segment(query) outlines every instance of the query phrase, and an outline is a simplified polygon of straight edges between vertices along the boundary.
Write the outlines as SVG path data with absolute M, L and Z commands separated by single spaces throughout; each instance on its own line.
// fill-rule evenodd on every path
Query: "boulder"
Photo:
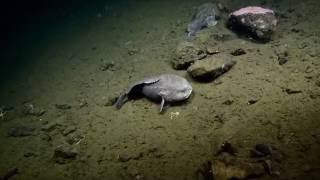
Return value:
M 209 80 L 213 80 L 224 73 L 231 69 L 236 62 L 226 57 L 222 56 L 211 56 L 211 57 L 201 60 L 197 61 L 188 68 L 188 73 L 194 78 L 198 80 L 202 80 L 205 81 Z
M 180 43 L 175 51 L 174 56 L 172 62 L 173 68 L 178 70 L 187 69 L 191 64 L 197 60 L 201 59 L 205 57 L 206 57 L 206 53 L 200 48 L 193 44 L 192 42 L 185 41 Z
M 230 29 L 240 33 L 244 33 L 258 40 L 260 40 L 267 41 L 271 39 L 271 36 L 274 32 L 277 25 L 277 19 L 273 10 L 263 8 L 255 6 L 250 6 L 248 7 L 242 8 L 236 11 L 232 12 L 229 16 L 228 22 L 227 25 Z

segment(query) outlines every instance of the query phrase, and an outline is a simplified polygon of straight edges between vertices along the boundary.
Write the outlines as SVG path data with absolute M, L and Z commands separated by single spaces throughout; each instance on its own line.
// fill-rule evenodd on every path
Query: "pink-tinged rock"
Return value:
M 260 7 L 251 6 L 243 8 L 242 8 L 236 11 L 235 11 L 229 15 L 229 19 L 227 24 L 230 29 L 240 34 L 245 34 L 243 35 L 249 36 L 255 39 L 260 40 L 266 41 L 270 40 L 273 33 L 275 32 L 277 24 L 277 19 L 273 10 L 269 9 L 262 8 Z
M 242 8 L 238 10 L 231 13 L 231 15 L 238 16 L 246 14 L 263 14 L 270 13 L 274 14 L 274 11 L 273 10 L 260 7 L 256 6 L 247 6 L 249 7 Z

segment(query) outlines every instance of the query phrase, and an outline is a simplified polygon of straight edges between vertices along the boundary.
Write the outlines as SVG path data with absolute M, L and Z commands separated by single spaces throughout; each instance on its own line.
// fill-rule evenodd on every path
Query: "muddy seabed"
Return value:
M 247 156 L 250 149 L 259 143 L 270 144 L 280 150 L 284 157 L 280 163 L 280 175 L 276 176 L 265 175 L 260 179 L 296 179 L 320 177 L 320 24 L 319 1 L 266 1 L 262 2 L 246 1 L 237 2 L 227 1 L 222 3 L 230 9 L 248 5 L 264 4 L 276 10 L 279 14 L 279 25 L 273 40 L 267 43 L 256 43 L 237 36 L 225 28 L 222 21 L 215 27 L 204 30 L 198 34 L 194 41 L 201 46 L 217 48 L 220 52 L 229 54 L 236 49 L 242 48 L 247 54 L 233 57 L 238 63 L 228 72 L 211 83 L 200 83 L 191 79 L 185 71 L 175 71 L 170 64 L 174 52 L 179 42 L 184 41 L 185 27 L 190 20 L 194 8 L 205 1 L 189 1 L 185 3 L 175 1 L 139 1 L 123 2 L 96 9 L 92 8 L 86 17 L 78 11 L 65 15 L 64 20 L 54 24 L 31 27 L 17 34 L 16 41 L 19 47 L 10 46 L 4 57 L 18 59 L 16 66 L 3 79 L 7 79 L 1 83 L 0 103 L 3 112 L 0 120 L 0 177 L 17 167 L 18 174 L 13 175 L 11 179 L 189 179 L 195 179 L 195 173 L 202 164 L 211 159 L 222 143 L 227 141 L 237 148 L 239 157 Z M 190 80 L 194 90 L 192 98 L 182 105 L 169 107 L 163 115 L 158 113 L 159 105 L 149 101 L 144 98 L 126 103 L 121 110 L 117 111 L 110 105 L 113 97 L 130 83 L 149 74 L 174 73 L 185 77 Z M 276 51 L 286 47 L 288 62 L 279 66 Z

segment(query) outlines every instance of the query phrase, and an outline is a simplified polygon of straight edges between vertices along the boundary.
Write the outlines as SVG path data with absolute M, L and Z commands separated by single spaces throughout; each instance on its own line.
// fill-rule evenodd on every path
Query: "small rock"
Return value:
M 82 108 L 88 106 L 88 104 L 86 100 L 85 99 L 81 99 L 79 103 L 79 107 Z
M 71 160 L 76 158 L 79 153 L 77 149 L 68 144 L 64 144 L 59 146 L 54 150 L 54 157 L 53 157 L 57 163 L 62 164 L 66 163 L 68 161 L 66 160 Z
M 227 105 L 231 105 L 235 102 L 232 100 L 227 100 L 225 101 L 221 104 Z
M 19 172 L 18 168 L 13 168 L 8 171 L 2 176 L 0 176 L 0 179 L 3 180 L 7 180 L 11 179 L 11 178 L 19 173 Z
M 34 127 L 25 125 L 17 125 L 15 126 L 10 128 L 7 132 L 8 136 L 15 137 L 19 137 L 28 136 L 32 135 L 35 129 Z
M 188 73 L 194 78 L 201 81 L 209 81 L 213 80 L 224 73 L 230 70 L 236 63 L 235 61 L 227 59 L 223 57 L 220 57 L 212 56 L 201 61 L 197 61 L 193 64 L 187 69 Z
M 143 153 L 141 152 L 123 152 L 118 155 L 118 160 L 121 162 L 126 162 L 132 159 L 136 160 L 140 159 L 143 155 Z
M 279 48 L 275 50 L 275 54 L 277 55 L 277 58 L 279 65 L 282 65 L 288 62 L 288 57 L 289 53 L 288 52 L 288 48 L 285 44 L 284 46 L 280 46 Z
M 136 48 L 130 48 L 129 50 L 128 48 L 128 53 L 130 56 L 134 55 L 140 51 Z
M 44 125 L 41 129 L 43 131 L 49 132 L 55 130 L 57 127 L 58 126 L 60 125 L 56 122 L 51 122 L 49 123 Z
M 220 155 L 222 153 L 229 153 L 231 155 L 236 155 L 237 151 L 231 144 L 232 143 L 227 142 L 223 142 L 221 146 L 220 145 L 220 149 L 217 151 L 216 155 Z
M 231 55 L 236 56 L 238 56 L 246 54 L 246 51 L 244 49 L 240 48 L 237 49 L 231 52 Z
M 259 101 L 259 98 L 257 97 L 251 96 L 253 97 L 250 97 L 248 101 L 248 105 L 250 105 L 254 104 Z
M 124 153 L 120 153 L 118 156 L 118 160 L 121 162 L 126 162 L 130 160 L 132 158 L 128 155 L 130 154 Z
M 205 48 L 207 49 L 206 50 L 207 54 L 211 55 L 220 53 L 220 51 L 216 48 L 209 46 Z
M 66 128 L 62 133 L 65 137 L 66 136 L 71 133 L 75 132 L 77 128 L 74 126 L 70 126 Z
M 187 69 L 192 63 L 205 57 L 206 57 L 206 53 L 198 47 L 192 43 L 186 41 L 181 43 L 177 46 L 176 52 L 175 50 L 174 56 L 172 62 L 173 68 L 178 70 Z
M 55 107 L 58 109 L 63 110 L 67 110 L 72 108 L 72 106 L 67 104 L 55 104 Z
M 76 132 L 75 133 L 69 134 L 66 136 L 66 142 L 71 145 L 73 144 L 77 144 L 80 143 L 80 142 L 84 137 L 80 134 Z
M 109 62 L 103 61 L 99 68 L 100 71 L 104 71 L 109 70 L 114 71 L 115 69 L 114 70 L 115 64 L 112 60 L 112 62 Z
M 37 108 L 36 109 L 34 105 L 30 103 L 26 103 L 25 105 L 24 103 L 23 109 L 24 110 L 22 110 L 25 115 L 40 116 L 42 116 L 46 111 L 42 109 Z
M 25 154 L 24 152 L 24 157 L 31 157 L 36 155 L 32 152 L 26 152 Z
M 297 89 L 286 88 L 282 90 L 288 94 L 295 94 L 302 93 L 302 91 Z
M 237 159 L 233 159 L 235 160 L 229 162 L 225 162 L 220 160 L 214 160 L 211 162 L 212 166 L 211 167 L 211 171 L 213 174 L 214 179 L 221 179 L 225 180 L 230 179 L 246 179 L 250 177 L 252 178 L 255 177 L 259 177 L 265 174 L 264 167 L 259 163 L 253 163 L 245 162 Z
M 257 144 L 253 150 L 251 150 L 250 156 L 254 158 L 261 157 L 265 157 L 272 154 L 272 147 L 264 144 Z

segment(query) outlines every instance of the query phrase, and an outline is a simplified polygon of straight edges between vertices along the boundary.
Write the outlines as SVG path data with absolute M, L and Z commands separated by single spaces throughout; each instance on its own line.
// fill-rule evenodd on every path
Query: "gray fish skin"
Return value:
M 218 9 L 215 4 L 211 3 L 206 3 L 201 5 L 197 8 L 197 12 L 194 15 L 191 22 L 188 25 L 187 30 L 188 34 L 187 36 L 189 37 L 194 36 L 197 32 L 206 27 L 213 26 L 217 24 L 217 18 L 218 18 L 220 13 L 219 13 Z
M 140 86 L 142 94 L 147 97 L 153 100 L 157 101 L 161 101 L 160 113 L 162 109 L 165 102 L 175 102 L 182 101 L 188 99 L 192 92 L 192 87 L 187 80 L 179 76 L 172 74 L 162 74 L 162 75 L 150 77 L 137 82 L 130 86 L 118 99 L 115 105 L 119 110 L 123 104 L 129 100 L 128 96 L 134 88 L 136 88 Z

